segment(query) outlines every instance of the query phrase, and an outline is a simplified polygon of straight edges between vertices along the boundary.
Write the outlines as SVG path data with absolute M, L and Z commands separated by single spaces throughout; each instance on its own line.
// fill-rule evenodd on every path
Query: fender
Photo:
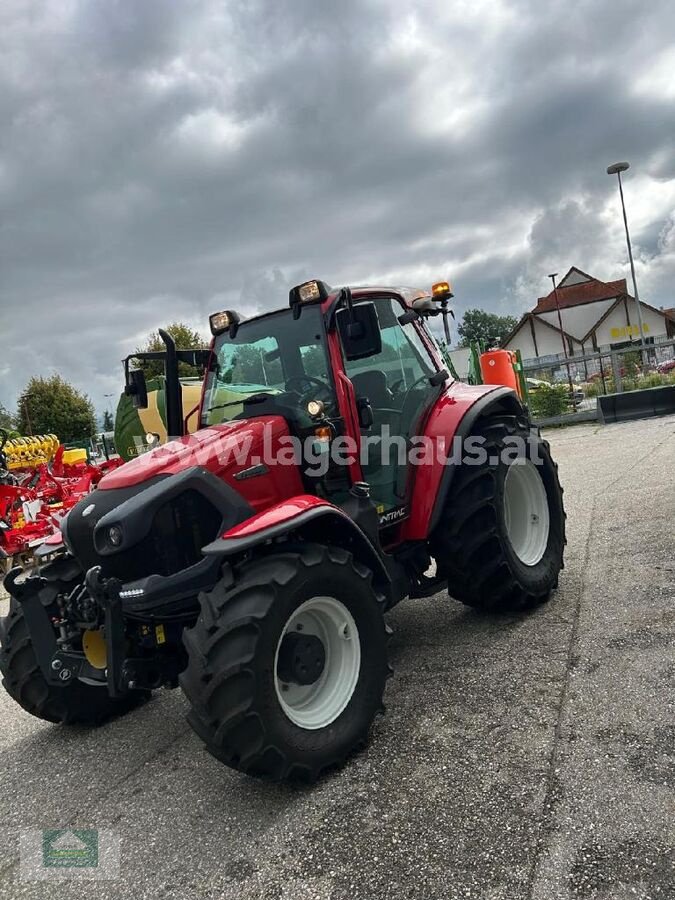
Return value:
M 455 382 L 434 406 L 425 424 L 424 435 L 433 441 L 446 440 L 446 453 L 452 457 L 454 439 L 459 437 L 462 441 L 469 436 L 478 418 L 492 413 L 505 412 L 527 416 L 527 411 L 514 391 L 510 388 L 499 386 L 471 386 Z M 437 523 L 447 498 L 457 466 L 452 459 L 440 459 L 435 456 L 431 463 L 415 467 L 413 475 L 414 479 L 411 492 L 415 497 L 415 503 L 411 505 L 411 516 L 403 525 L 402 540 L 427 540 Z
M 202 548 L 202 553 L 208 556 L 217 555 L 225 558 L 248 551 L 273 539 L 301 531 L 310 538 L 324 531 L 329 535 L 328 540 L 353 552 L 355 557 L 370 568 L 377 583 L 390 584 L 391 577 L 380 554 L 363 531 L 343 510 L 327 501 L 312 495 L 300 495 L 279 503 L 228 529 L 216 539 Z

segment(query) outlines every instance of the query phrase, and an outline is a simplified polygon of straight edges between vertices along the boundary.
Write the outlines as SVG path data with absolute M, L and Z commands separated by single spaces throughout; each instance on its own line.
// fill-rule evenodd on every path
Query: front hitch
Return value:
M 33 575 L 21 581 L 17 580 L 24 570 L 15 566 L 4 579 L 4 587 L 21 607 L 36 658 L 44 679 L 51 685 L 65 687 L 80 676 L 89 667 L 84 654 L 70 652 L 62 646 L 46 608 L 57 600 L 59 586 L 40 575 Z M 119 597 L 121 582 L 116 579 L 102 579 L 100 567 L 93 567 L 86 574 L 85 583 L 90 595 L 104 612 L 104 620 L 107 658 L 106 675 L 108 693 L 112 697 L 119 697 L 127 693 L 134 686 L 125 665 L 125 640 L 121 601 Z
M 125 635 L 120 592 L 123 584 L 116 578 L 104 579 L 101 574 L 101 566 L 94 566 L 87 571 L 85 578 L 86 587 L 90 595 L 104 612 L 104 629 L 106 645 L 106 673 L 108 692 L 111 697 L 118 697 L 127 693 L 134 685 L 125 666 Z

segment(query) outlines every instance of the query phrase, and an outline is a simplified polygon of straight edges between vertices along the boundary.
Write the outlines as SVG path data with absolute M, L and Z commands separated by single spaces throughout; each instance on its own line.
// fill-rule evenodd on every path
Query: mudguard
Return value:
M 527 416 L 527 411 L 514 391 L 508 387 L 483 385 L 471 386 L 456 382 L 439 398 L 425 424 L 424 435 L 434 442 L 445 442 L 445 449 L 448 457 L 438 458 L 435 453 L 432 463 L 415 467 L 410 495 L 415 498 L 411 506 L 411 516 L 403 523 L 401 536 L 403 540 L 426 540 L 437 523 L 446 501 L 453 478 L 457 469 L 455 440 L 461 441 L 470 436 L 473 426 L 478 418 L 494 412 L 505 412 Z
M 347 546 L 354 555 L 371 569 L 377 579 L 392 580 L 380 554 L 363 531 L 342 509 L 316 496 L 305 494 L 281 502 L 228 529 L 216 539 L 202 548 L 202 552 L 208 557 L 217 556 L 226 558 L 246 552 L 271 540 L 289 534 L 302 531 L 306 537 L 308 525 L 315 529 L 320 525 L 330 530 L 330 540 L 339 546 Z

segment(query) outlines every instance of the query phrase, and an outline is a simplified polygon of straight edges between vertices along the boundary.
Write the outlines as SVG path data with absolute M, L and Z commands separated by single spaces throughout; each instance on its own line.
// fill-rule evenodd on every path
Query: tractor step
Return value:
M 447 588 L 447 579 L 442 577 L 428 577 L 424 575 L 419 577 L 409 593 L 410 599 L 424 598 L 432 596 L 442 590 Z

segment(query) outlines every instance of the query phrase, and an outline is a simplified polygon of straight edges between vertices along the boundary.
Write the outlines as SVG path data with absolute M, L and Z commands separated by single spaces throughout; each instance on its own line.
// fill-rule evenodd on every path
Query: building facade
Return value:
M 640 337 L 638 314 L 634 298 L 628 293 L 625 278 L 604 283 L 573 266 L 559 284 L 557 291 L 558 306 L 554 291 L 538 299 L 534 308 L 525 314 L 503 344 L 506 349 L 520 350 L 524 361 L 567 354 L 572 357 L 600 351 L 625 347 Z M 675 309 L 658 309 L 641 301 L 642 322 L 646 342 L 652 344 L 675 336 Z

